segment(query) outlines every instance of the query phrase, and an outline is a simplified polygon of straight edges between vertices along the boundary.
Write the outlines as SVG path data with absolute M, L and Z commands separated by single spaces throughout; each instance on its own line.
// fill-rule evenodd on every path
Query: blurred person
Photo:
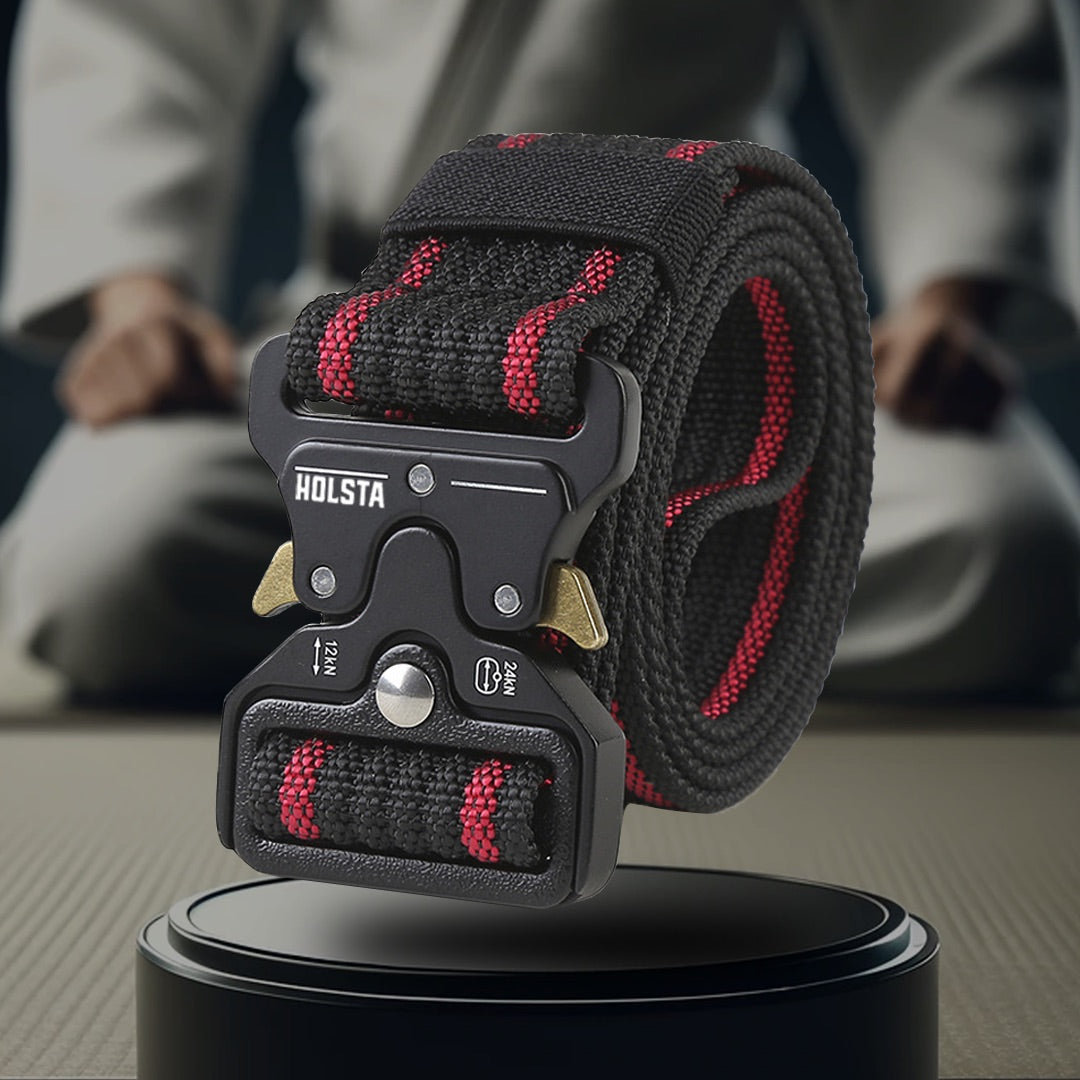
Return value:
M 298 4 L 276 0 L 27 0 L 14 46 L 13 177 L 3 314 L 7 329 L 70 344 L 57 389 L 71 419 L 39 467 L 0 540 L 0 624 L 8 652 L 44 662 L 80 697 L 101 700 L 216 697 L 285 636 L 283 625 L 251 616 L 248 598 L 288 525 L 272 475 L 249 448 L 241 403 L 248 363 L 263 337 L 284 330 L 309 298 L 348 287 L 373 251 L 379 225 L 435 156 L 484 131 L 597 131 L 782 142 L 770 101 L 789 33 L 800 15 L 818 44 L 859 157 L 862 202 L 887 309 L 873 324 L 879 426 L 874 502 L 860 577 L 829 684 L 835 690 L 882 695 L 1040 692 L 1066 667 L 1076 641 L 1080 570 L 1080 498 L 1071 466 L 1029 410 L 1016 400 L 1013 364 L 992 341 L 994 311 L 1019 289 L 1062 299 L 1047 251 L 1068 107 L 1060 13 L 1040 0 L 828 0 L 654 4 L 651 0 L 477 0 Z M 313 96 L 299 133 L 304 239 L 301 266 L 279 293 L 256 339 L 240 343 L 213 312 L 251 127 L 279 53 L 293 38 Z

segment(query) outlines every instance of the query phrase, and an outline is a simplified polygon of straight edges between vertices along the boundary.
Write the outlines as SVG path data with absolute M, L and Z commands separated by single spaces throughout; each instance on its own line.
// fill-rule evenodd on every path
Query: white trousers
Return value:
M 251 450 L 242 417 L 174 415 L 129 421 L 95 432 L 71 423 L 60 433 L 0 536 L 0 626 L 7 650 L 43 660 L 83 696 L 110 698 L 215 698 L 282 640 L 289 629 L 281 617 L 262 621 L 250 612 L 249 599 L 274 550 L 287 535 L 287 523 L 273 477 Z M 1073 468 L 1048 431 L 1025 407 L 1015 407 L 993 437 L 918 432 L 879 413 L 873 507 L 859 579 L 828 685 L 831 691 L 870 696 L 988 694 L 1042 689 L 1068 665 L 1077 641 L 1080 594 L 1080 489 Z

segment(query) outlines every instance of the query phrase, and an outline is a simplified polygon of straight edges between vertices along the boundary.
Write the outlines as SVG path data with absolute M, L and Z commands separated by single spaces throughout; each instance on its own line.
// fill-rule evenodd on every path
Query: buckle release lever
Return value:
M 608 631 L 589 578 L 581 568 L 565 563 L 555 563 L 550 567 L 540 615 L 537 624 L 563 633 L 584 650 L 601 649 L 608 642 Z M 253 597 L 252 610 L 262 617 L 274 615 L 300 601 L 293 586 L 293 545 L 288 540 L 277 549 Z

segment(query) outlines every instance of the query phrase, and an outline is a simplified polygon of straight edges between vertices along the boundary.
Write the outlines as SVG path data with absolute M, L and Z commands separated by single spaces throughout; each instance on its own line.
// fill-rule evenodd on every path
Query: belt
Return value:
M 872 460 L 872 383 L 865 300 L 847 235 L 823 189 L 786 156 L 752 144 L 524 133 L 480 138 L 436 162 L 386 224 L 375 260 L 352 290 L 311 301 L 286 339 L 267 344 L 252 371 L 252 442 L 278 475 L 294 529 L 261 587 L 262 611 L 297 598 L 324 618 L 298 632 L 229 695 L 222 732 L 218 822 L 222 839 L 259 870 L 543 906 L 590 894 L 612 869 L 625 801 L 684 811 L 717 812 L 753 792 L 778 766 L 805 726 L 827 674 L 855 576 L 868 511 Z

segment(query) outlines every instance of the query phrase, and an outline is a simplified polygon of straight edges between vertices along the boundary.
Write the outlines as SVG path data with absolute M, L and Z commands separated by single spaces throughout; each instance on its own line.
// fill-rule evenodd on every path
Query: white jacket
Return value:
M 1005 275 L 1058 295 L 1047 237 L 1063 158 L 1066 96 L 1060 21 L 1052 0 L 716 0 L 303 0 L 27 0 L 15 42 L 12 91 L 13 164 L 5 280 L 0 316 L 8 328 L 66 337 L 79 330 L 85 290 L 116 272 L 153 267 L 178 276 L 208 300 L 214 298 L 228 247 L 252 122 L 282 49 L 297 33 L 300 65 L 314 92 L 299 137 L 307 266 L 319 271 L 329 222 L 341 216 L 374 231 L 433 157 L 484 131 L 581 130 L 712 138 L 761 137 L 762 117 L 788 30 L 801 14 L 820 45 L 860 158 L 866 230 L 887 301 L 896 301 L 935 276 L 965 272 Z

